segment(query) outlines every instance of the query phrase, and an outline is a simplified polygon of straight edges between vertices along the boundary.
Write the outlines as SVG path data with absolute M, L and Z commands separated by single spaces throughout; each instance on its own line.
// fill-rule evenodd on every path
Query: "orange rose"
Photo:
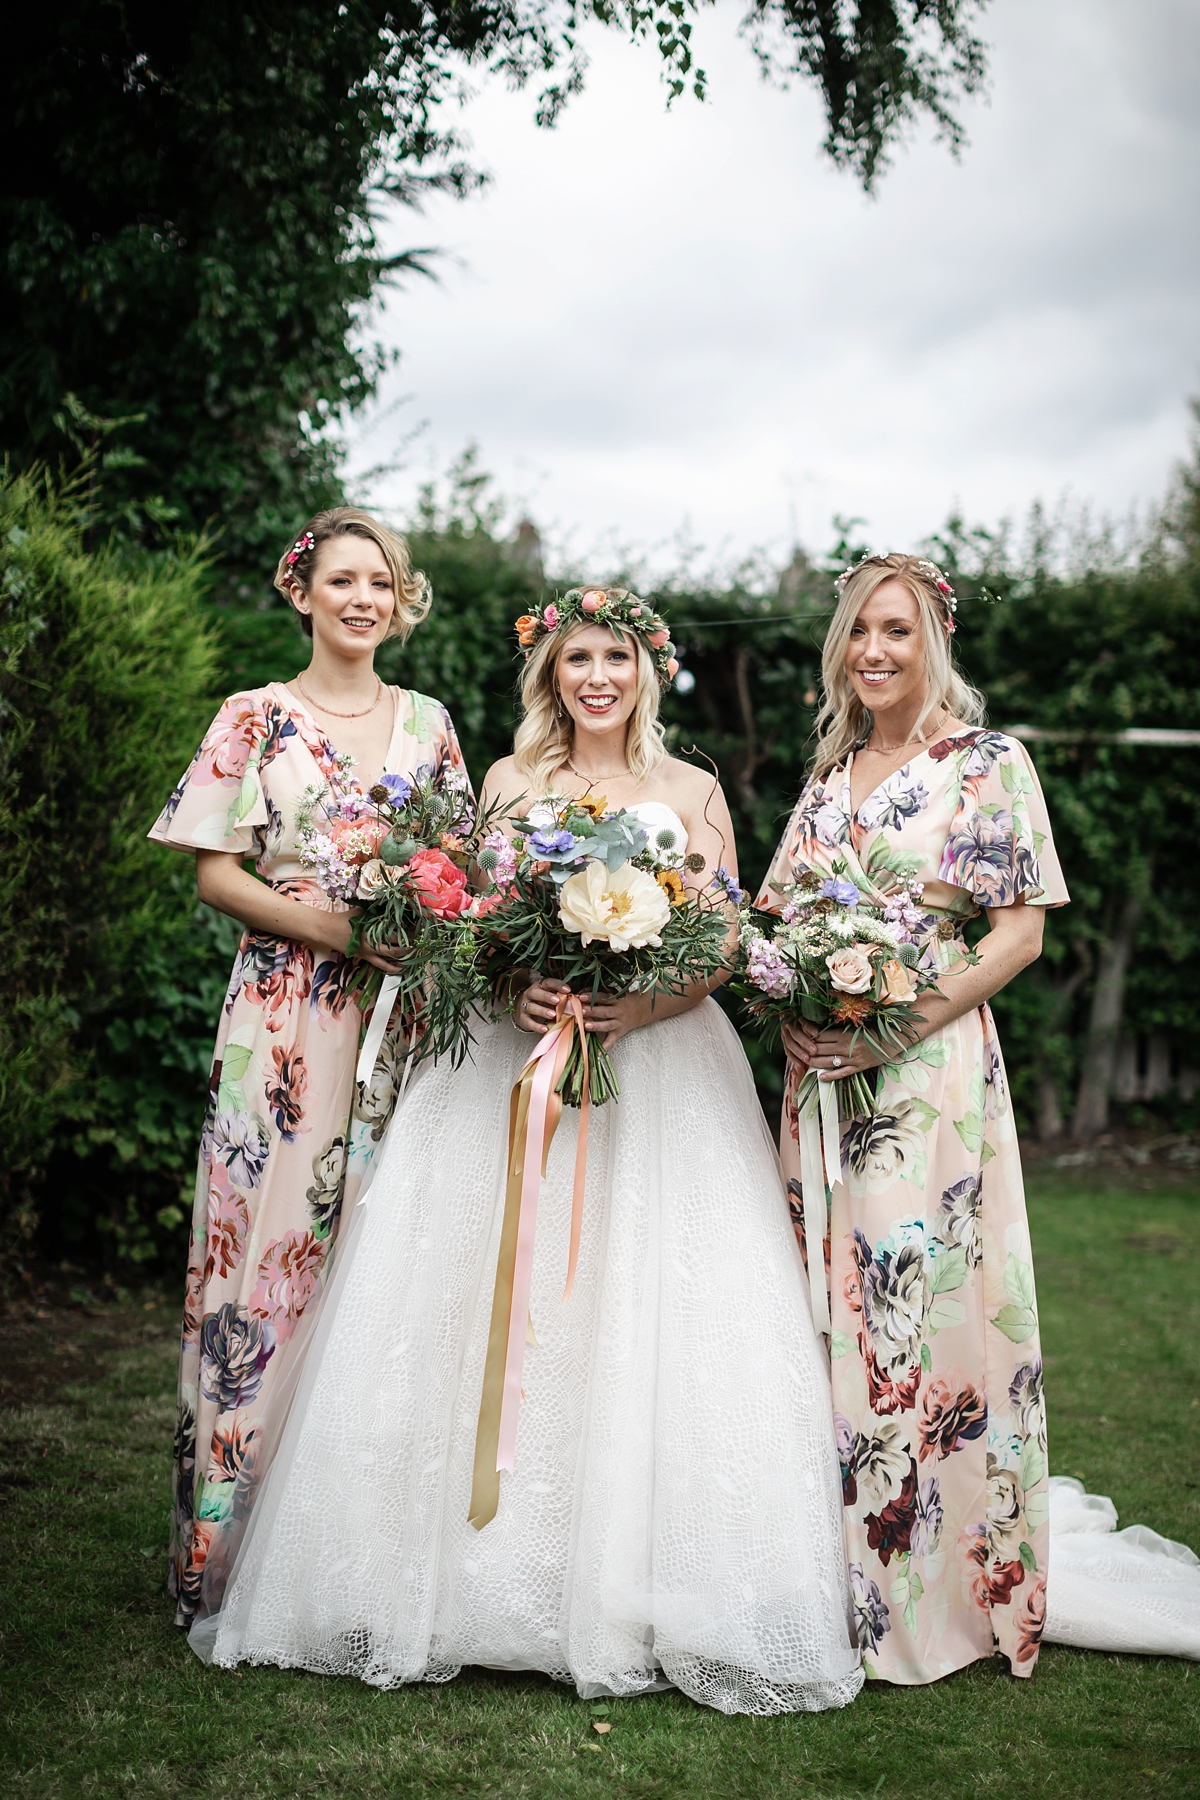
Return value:
M 515 623 L 519 644 L 523 647 L 531 647 L 535 640 L 538 621 L 533 615 L 522 615 Z
M 917 994 L 917 985 L 911 969 L 895 957 L 882 963 L 880 970 L 883 985 L 881 999 L 884 1004 L 905 1003 L 914 1000 Z

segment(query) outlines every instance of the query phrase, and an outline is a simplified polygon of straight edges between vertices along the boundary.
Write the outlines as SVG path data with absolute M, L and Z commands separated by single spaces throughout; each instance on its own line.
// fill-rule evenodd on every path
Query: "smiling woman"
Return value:
M 189 1624 L 202 1594 L 218 1599 L 234 1541 L 234 1487 L 249 1480 L 261 1443 L 262 1410 L 289 1361 L 289 1340 L 327 1273 L 343 1200 L 357 1190 L 393 1107 L 407 1024 L 397 1019 L 384 1041 L 370 1082 L 354 1086 L 360 1015 L 348 991 L 350 918 L 345 904 L 329 900 L 299 861 L 300 804 L 315 787 L 348 822 L 369 809 L 365 792 L 384 774 L 441 781 L 462 768 L 456 737 L 446 709 L 422 694 L 385 686 L 374 672 L 374 650 L 390 635 L 405 638 L 430 607 L 426 579 L 411 569 L 405 542 L 363 512 L 344 507 L 317 515 L 280 559 L 277 579 L 313 642 L 309 666 L 292 681 L 236 694 L 226 702 L 150 835 L 157 841 L 195 854 L 200 897 L 246 926 L 220 1021 L 198 1167 L 182 1344 L 173 1511 L 172 1580 L 179 1624 Z M 387 955 L 364 950 L 358 954 L 386 970 Z M 243 866 L 253 856 L 258 879 Z

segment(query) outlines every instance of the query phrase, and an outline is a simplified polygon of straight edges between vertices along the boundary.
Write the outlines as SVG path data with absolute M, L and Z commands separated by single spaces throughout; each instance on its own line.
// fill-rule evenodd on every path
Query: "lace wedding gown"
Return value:
M 348 1224 L 278 1449 L 255 1504 L 220 1612 L 193 1628 L 192 1646 L 223 1667 L 245 1661 L 355 1675 L 376 1686 L 451 1679 L 464 1664 L 539 1671 L 573 1682 L 582 1696 L 631 1695 L 671 1684 L 721 1711 L 766 1714 L 844 1706 L 863 1683 L 851 1612 L 829 1382 L 773 1152 L 737 1036 L 712 1000 L 629 1035 L 614 1050 L 621 1099 L 592 1112 L 582 1245 L 572 1298 L 563 1304 L 578 1114 L 566 1108 L 551 1150 L 539 1211 L 515 1473 L 502 1476 L 499 1513 L 481 1532 L 467 1523 L 474 1447 L 504 1195 L 510 1089 L 536 1041 L 504 1021 L 480 1027 L 471 1061 L 419 1068 L 378 1157 L 374 1184 Z

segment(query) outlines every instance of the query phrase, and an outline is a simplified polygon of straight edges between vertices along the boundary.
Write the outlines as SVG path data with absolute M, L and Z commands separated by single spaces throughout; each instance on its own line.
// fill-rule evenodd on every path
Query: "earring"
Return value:
M 556 716 L 560 721 L 566 717 L 566 710 L 563 704 L 561 693 L 555 689 L 555 700 Z

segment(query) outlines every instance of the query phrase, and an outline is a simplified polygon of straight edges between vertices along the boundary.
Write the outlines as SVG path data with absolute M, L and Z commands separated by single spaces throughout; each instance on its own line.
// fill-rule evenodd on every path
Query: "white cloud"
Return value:
M 475 438 L 484 463 L 553 535 L 587 547 L 606 536 L 662 547 L 685 523 L 705 544 L 735 552 L 762 543 L 784 551 L 794 533 L 820 548 L 835 510 L 865 517 L 872 542 L 901 545 L 938 526 L 954 503 L 985 522 L 1067 489 L 1115 512 L 1157 497 L 1186 442 L 1186 395 L 1200 387 L 1197 346 L 1200 11 L 1192 1 L 998 0 L 987 18 L 992 44 L 992 104 L 966 107 L 970 141 L 960 165 L 929 140 L 899 151 L 873 202 L 819 157 L 822 116 L 814 94 L 764 87 L 725 9 L 702 21 L 699 58 L 709 68 L 711 103 L 665 109 L 652 55 L 595 31 L 588 88 L 552 134 L 535 129 L 531 97 L 487 86 L 469 106 L 465 123 L 494 182 L 479 198 L 395 219 L 395 243 L 437 241 L 454 254 L 440 285 L 413 285 L 390 299 L 379 333 L 404 351 L 376 428 L 358 431 L 353 454 L 360 465 L 386 458 L 419 419 L 429 424 L 409 467 L 378 492 L 402 512 L 420 483 Z

